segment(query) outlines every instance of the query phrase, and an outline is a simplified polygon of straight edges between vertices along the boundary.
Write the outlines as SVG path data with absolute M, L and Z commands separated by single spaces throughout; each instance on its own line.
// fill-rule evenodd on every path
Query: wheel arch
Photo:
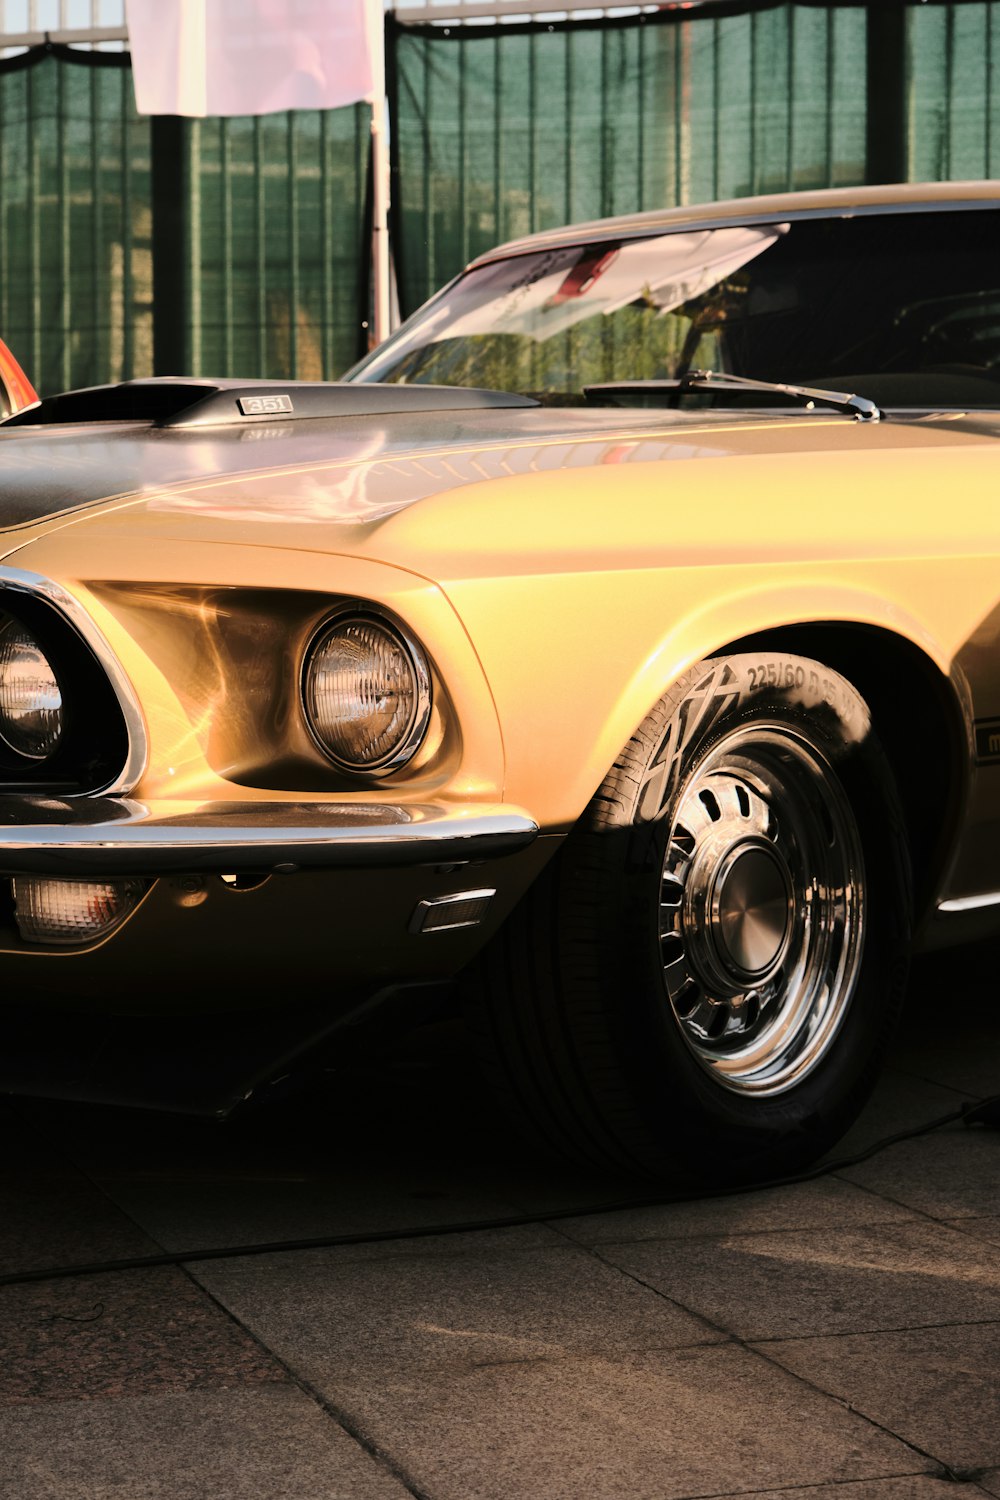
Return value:
M 922 916 L 940 884 L 960 825 L 969 790 L 968 730 L 959 688 L 917 644 L 883 627 L 839 620 L 776 626 L 731 640 L 709 654 L 716 656 L 770 650 L 789 652 L 823 662 L 851 682 L 868 704 L 876 734 L 890 764 L 902 802 L 913 866 L 915 917 Z M 900 713 L 900 704 L 913 705 L 913 714 Z M 919 746 L 914 748 L 915 731 L 919 730 Z

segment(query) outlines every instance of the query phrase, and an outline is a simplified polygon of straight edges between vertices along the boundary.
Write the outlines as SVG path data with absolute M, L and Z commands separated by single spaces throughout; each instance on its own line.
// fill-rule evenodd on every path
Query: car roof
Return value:
M 780 221 L 804 217 L 843 216 L 881 211 L 909 211 L 1000 206 L 1000 180 L 912 183 L 811 190 L 741 198 L 706 204 L 684 206 L 595 220 L 544 231 L 507 242 L 472 260 L 472 267 L 497 259 L 576 243 L 645 236 L 684 229 L 709 227 L 736 219 L 741 223 Z

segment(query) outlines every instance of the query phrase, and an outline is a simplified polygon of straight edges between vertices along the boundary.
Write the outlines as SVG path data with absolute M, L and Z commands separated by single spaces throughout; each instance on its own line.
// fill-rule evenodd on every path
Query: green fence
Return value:
M 1000 171 L 1000 3 L 972 3 L 957 5 L 930 5 L 910 12 L 906 41 L 906 69 L 908 88 L 908 163 L 910 180 L 954 180 L 986 178 Z
M 1000 166 L 1000 1 L 721 0 L 709 7 L 597 22 L 443 28 L 387 26 L 392 123 L 393 227 L 401 306 L 408 312 L 473 256 L 500 241 L 566 221 L 721 197 L 867 181 L 985 177 Z M 311 378 L 337 376 L 365 347 L 368 290 L 368 113 L 367 107 L 224 121 L 136 117 L 127 57 L 49 47 L 0 64 L 0 329 L 43 391 L 157 372 Z
M 866 168 L 866 10 L 790 4 L 736 16 L 691 12 L 690 19 L 675 19 L 525 28 L 393 29 L 394 196 L 402 305 L 410 310 L 475 254 L 500 241 L 570 221 L 721 197 L 864 181 Z
M 149 123 L 135 116 L 130 73 L 121 67 L 98 63 L 82 67 L 53 56 L 32 57 L 0 68 L 0 330 L 39 387 L 48 390 L 151 373 L 153 366 L 151 299 L 151 225 Z
M 194 187 L 190 198 L 194 232 L 190 367 L 198 373 L 293 376 L 304 379 L 333 378 L 358 357 L 367 282 L 364 200 L 370 137 L 368 108 L 357 107 L 327 112 L 299 112 L 246 119 L 214 120 L 186 124 L 194 166 Z
M 153 120 L 136 116 L 128 57 L 51 48 L 0 66 L 0 330 L 42 392 L 159 373 L 332 378 L 353 362 L 364 347 L 368 276 L 365 213 L 369 147 L 368 107 L 218 121 Z

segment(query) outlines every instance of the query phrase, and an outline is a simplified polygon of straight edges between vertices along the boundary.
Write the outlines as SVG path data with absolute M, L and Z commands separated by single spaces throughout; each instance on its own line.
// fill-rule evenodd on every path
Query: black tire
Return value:
M 489 1072 L 530 1133 L 578 1159 L 678 1182 L 740 1182 L 793 1172 L 828 1149 L 855 1118 L 875 1082 L 902 1001 L 909 939 L 910 884 L 905 832 L 893 778 L 873 735 L 865 702 L 841 676 L 812 660 L 766 651 L 761 657 L 737 655 L 702 662 L 664 696 L 630 740 L 563 847 L 482 958 L 474 978 L 474 1024 Z

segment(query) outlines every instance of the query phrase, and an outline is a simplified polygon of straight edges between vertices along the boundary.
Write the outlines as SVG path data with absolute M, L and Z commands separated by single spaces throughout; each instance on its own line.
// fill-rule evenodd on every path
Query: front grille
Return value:
M 129 757 L 129 733 L 122 707 L 103 667 L 75 626 L 47 599 L 12 587 L 0 587 L 0 620 L 12 619 L 33 635 L 58 676 L 63 699 L 64 727 L 57 747 L 43 759 L 32 759 L 19 753 L 0 738 L 0 791 L 25 790 L 67 795 L 103 791 L 117 782 Z

